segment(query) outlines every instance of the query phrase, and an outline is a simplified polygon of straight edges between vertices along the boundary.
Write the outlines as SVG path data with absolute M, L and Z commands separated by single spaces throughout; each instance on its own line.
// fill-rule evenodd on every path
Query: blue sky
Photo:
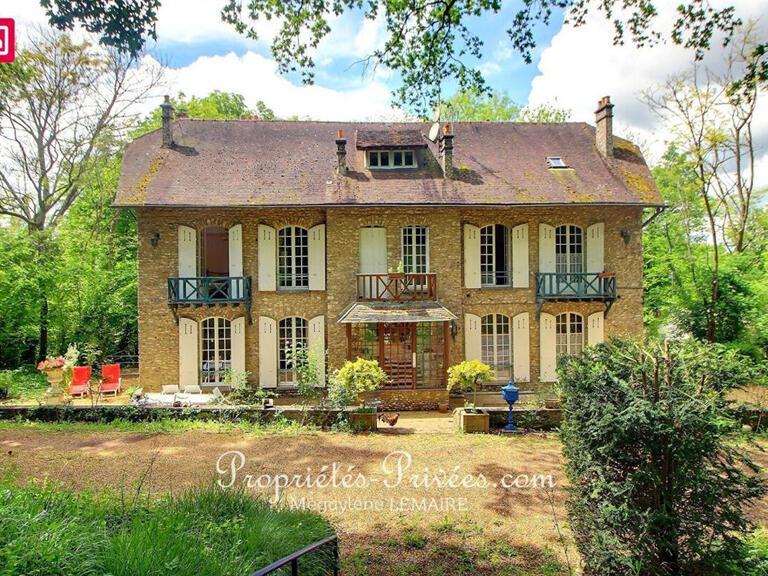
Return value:
M 506 2 L 500 14 L 471 18 L 470 27 L 483 41 L 483 60 L 469 60 L 473 66 L 480 66 L 493 89 L 505 92 L 516 102 L 523 105 L 527 102 L 533 78 L 538 74 L 537 64 L 541 54 L 561 27 L 563 18 L 561 13 L 555 13 L 549 26 L 537 26 L 536 34 L 537 47 L 532 64 L 526 64 L 518 54 L 514 53 L 505 31 L 519 6 L 520 2 Z M 164 29 L 161 25 L 158 29 L 158 42 L 148 50 L 171 68 L 178 69 L 190 66 L 202 56 L 223 56 L 232 53 L 239 57 L 252 52 L 271 59 L 268 40 L 252 41 L 233 32 L 181 41 L 173 34 L 163 34 Z M 327 45 L 333 46 L 331 57 L 317 58 L 316 79 L 317 84 L 340 89 L 354 89 L 364 85 L 371 78 L 364 75 L 364 66 L 359 62 L 360 56 L 347 54 L 338 45 L 344 43 L 342 36 L 359 31 L 364 20 L 361 13 L 351 13 L 334 22 L 334 29 L 329 38 L 320 48 L 321 54 Z M 387 76 L 379 79 L 390 90 L 397 85 L 397 76 Z M 294 84 L 300 84 L 301 80 L 298 74 L 292 74 L 287 76 Z M 448 81 L 444 88 L 446 94 L 452 93 L 456 87 Z

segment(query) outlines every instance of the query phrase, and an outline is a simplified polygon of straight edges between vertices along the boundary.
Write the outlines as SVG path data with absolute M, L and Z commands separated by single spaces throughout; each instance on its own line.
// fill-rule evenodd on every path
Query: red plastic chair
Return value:
M 82 397 L 89 393 L 89 383 L 91 376 L 92 370 L 90 366 L 77 366 L 73 368 L 73 375 L 72 380 L 69 386 L 69 395 L 74 397 L 77 396 Z
M 112 394 L 116 396 L 120 391 L 121 385 L 120 364 L 110 364 L 101 366 L 101 372 L 102 378 L 99 384 L 99 391 L 103 394 Z

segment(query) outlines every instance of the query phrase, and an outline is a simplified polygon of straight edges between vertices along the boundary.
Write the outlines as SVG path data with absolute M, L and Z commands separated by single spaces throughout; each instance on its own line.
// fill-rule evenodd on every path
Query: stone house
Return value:
M 432 407 L 445 400 L 446 368 L 464 359 L 478 358 L 493 366 L 499 385 L 513 379 L 525 388 L 555 381 L 557 358 L 614 335 L 642 333 L 642 226 L 663 203 L 638 147 L 612 134 L 612 105 L 607 97 L 599 101 L 595 127 L 582 123 L 547 124 L 478 122 L 445 124 L 195 120 L 175 117 L 169 104 L 163 106 L 163 128 L 136 139 L 127 147 L 115 206 L 133 210 L 138 221 L 140 382 L 147 391 L 172 383 L 218 386 L 227 370 L 248 370 L 254 385 L 288 392 L 296 385 L 288 354 L 295 346 L 305 346 L 321 359 L 326 349 L 329 370 L 356 356 L 377 359 L 391 378 L 381 397 L 390 407 Z

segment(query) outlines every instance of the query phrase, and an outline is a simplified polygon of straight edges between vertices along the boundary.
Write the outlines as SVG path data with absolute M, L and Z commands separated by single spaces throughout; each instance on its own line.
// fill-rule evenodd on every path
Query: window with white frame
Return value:
M 583 232 L 580 227 L 573 225 L 561 225 L 556 228 L 555 235 L 556 271 L 559 274 L 579 274 L 583 272 L 584 265 L 583 238 Z
M 485 287 L 502 286 L 511 286 L 511 246 L 509 229 L 505 226 L 500 224 L 493 224 L 480 229 L 480 253 L 481 285 Z
M 491 366 L 497 380 L 503 381 L 512 380 L 512 356 L 511 352 L 512 346 L 511 323 L 509 316 L 501 314 L 489 314 L 481 318 L 481 356 L 482 362 Z
M 428 246 L 428 228 L 424 226 L 408 226 L 401 229 L 401 257 L 403 264 L 403 271 L 406 273 L 427 273 L 429 269 Z
M 309 237 L 307 229 L 299 227 L 286 227 L 279 230 L 278 235 L 278 287 L 282 289 L 299 289 L 308 288 L 309 284 Z
M 297 350 L 303 349 L 307 349 L 307 337 L 308 331 L 307 322 L 304 318 L 298 317 L 290 317 L 282 319 L 279 323 L 278 331 L 279 353 L 279 383 L 283 385 L 293 385 L 297 384 L 294 363 L 294 358 Z
M 367 152 L 367 165 L 369 169 L 385 169 L 412 168 L 417 167 L 416 158 L 415 154 L 413 150 L 377 150 Z
M 582 351 L 584 344 L 584 324 L 582 315 L 574 313 L 563 313 L 556 316 L 556 357 L 559 358 L 565 355 L 577 354 Z
M 219 317 L 205 318 L 201 323 L 201 355 L 201 385 L 217 385 L 222 383 L 225 374 L 231 367 L 232 356 L 231 351 L 231 324 L 229 320 Z

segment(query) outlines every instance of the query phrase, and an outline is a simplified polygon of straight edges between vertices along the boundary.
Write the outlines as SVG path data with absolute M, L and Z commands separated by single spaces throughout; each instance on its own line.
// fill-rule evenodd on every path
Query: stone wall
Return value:
M 238 223 L 243 225 L 243 274 L 253 276 L 252 325 L 246 325 L 246 370 L 258 375 L 257 317 L 264 314 L 278 320 L 286 316 L 301 316 L 308 319 L 321 314 L 327 317 L 326 334 L 330 365 L 337 368 L 346 358 L 346 335 L 344 327 L 337 323 L 338 317 L 355 299 L 355 276 L 359 262 L 359 229 L 364 226 L 383 226 L 387 228 L 388 265 L 394 269 L 400 260 L 400 227 L 407 225 L 429 226 L 430 271 L 437 274 L 439 301 L 458 317 L 458 333 L 449 343 L 449 365 L 463 359 L 463 314 L 483 315 L 492 312 L 513 316 L 521 312 L 530 313 L 531 387 L 538 383 L 539 339 L 535 293 L 535 275 L 538 268 L 538 223 L 543 222 L 556 226 L 567 223 L 586 227 L 596 222 L 605 222 L 605 268 L 616 273 L 619 298 L 605 320 L 605 336 L 624 334 L 640 335 L 642 331 L 642 210 L 637 207 L 529 207 L 489 208 L 466 207 L 414 208 L 349 207 L 319 209 L 231 208 L 227 209 L 137 208 L 139 243 L 139 343 L 141 384 L 147 390 L 157 390 L 161 384 L 177 382 L 178 376 L 178 328 L 167 305 L 166 278 L 178 275 L 177 227 L 183 224 L 199 230 L 208 225 L 230 226 Z M 324 222 L 327 226 L 327 291 L 259 292 L 257 274 L 257 225 L 262 222 L 277 229 L 286 225 L 309 227 Z M 463 289 L 463 223 L 482 225 L 500 223 L 511 227 L 525 222 L 529 223 L 529 288 Z M 209 316 L 237 317 L 246 314 L 243 306 L 206 308 L 182 308 L 180 314 L 198 321 Z M 545 304 L 542 311 L 554 314 L 571 311 L 585 315 L 605 309 L 604 303 L 579 303 L 558 302 Z M 156 233 L 160 234 L 159 244 L 154 248 L 149 239 Z M 631 235 L 627 244 L 621 236 L 623 229 Z

